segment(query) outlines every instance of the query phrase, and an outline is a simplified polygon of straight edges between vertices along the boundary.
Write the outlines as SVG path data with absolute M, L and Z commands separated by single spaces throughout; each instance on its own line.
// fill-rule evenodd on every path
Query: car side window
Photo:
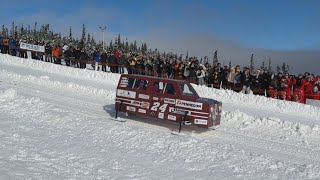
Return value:
M 147 88 L 148 81 L 143 79 L 137 79 L 134 86 L 135 89 L 146 90 Z
M 168 83 L 166 84 L 166 88 L 165 92 L 168 94 L 172 94 L 172 95 L 176 94 L 176 91 L 172 83 Z
M 128 83 L 127 87 L 129 88 L 133 88 L 134 85 L 136 80 L 135 78 L 130 78 L 128 79 Z
M 160 81 L 155 81 L 152 88 L 152 92 L 159 93 L 163 93 L 165 83 L 164 83 Z

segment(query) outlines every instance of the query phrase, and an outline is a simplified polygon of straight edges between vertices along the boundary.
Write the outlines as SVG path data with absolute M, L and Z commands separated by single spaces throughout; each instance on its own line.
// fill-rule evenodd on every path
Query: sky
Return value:
M 87 31 L 97 39 L 102 40 L 102 33 L 99 27 L 106 26 L 105 39 L 107 43 L 119 34 L 130 41 L 145 42 L 153 49 L 157 48 L 163 51 L 170 51 L 185 55 L 187 51 L 192 56 L 204 57 L 205 56 L 212 57 L 215 50 L 217 50 L 221 64 L 229 64 L 229 60 L 237 64 L 245 65 L 249 63 L 251 53 L 255 55 L 255 63 L 259 66 L 270 58 L 274 68 L 284 62 L 288 63 L 292 68 L 293 73 L 302 73 L 306 71 L 319 74 L 318 68 L 306 66 L 315 63 L 319 64 L 320 55 L 319 51 L 320 47 L 319 24 L 320 13 L 317 9 L 320 2 L 315 0 L 270 0 L 266 1 L 243 0 L 239 1 L 231 0 L 222 1 L 206 0 L 195 1 L 189 0 L 185 1 L 179 0 L 171 1 L 167 0 L 155 1 L 140 0 L 136 1 L 113 0 L 109 1 L 100 0 L 82 1 L 64 1 L 60 0 L 52 1 L 41 0 L 19 1 L 14 0 L 2 2 L 2 6 L 11 8 L 4 8 L 0 13 L 0 22 L 11 28 L 12 21 L 25 25 L 30 24 L 32 28 L 34 23 L 43 24 L 50 24 L 51 28 L 64 34 L 68 34 L 71 25 L 75 36 L 81 36 L 82 24 L 85 24 Z

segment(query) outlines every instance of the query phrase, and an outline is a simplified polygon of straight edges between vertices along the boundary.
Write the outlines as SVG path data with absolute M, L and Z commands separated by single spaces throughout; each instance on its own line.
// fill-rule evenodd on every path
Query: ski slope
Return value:
M 176 124 L 172 124 L 136 117 L 129 117 L 126 122 L 117 122 L 109 119 L 115 116 L 114 106 L 115 92 L 119 74 L 106 73 L 79 69 L 33 60 L 29 60 L 0 54 L 0 179 L 229 179 L 320 179 L 320 108 L 313 106 L 267 98 L 260 96 L 239 94 L 232 91 L 215 89 L 194 85 L 200 96 L 222 101 L 223 107 L 221 125 L 215 130 L 211 129 L 207 130 L 184 126 L 181 135 L 172 135 L 170 130 L 179 128 Z

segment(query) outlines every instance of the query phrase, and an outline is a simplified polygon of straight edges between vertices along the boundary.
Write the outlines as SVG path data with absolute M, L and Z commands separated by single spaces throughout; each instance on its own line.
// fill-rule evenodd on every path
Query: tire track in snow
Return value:
M 228 143 L 236 145 L 247 150 L 254 149 L 258 150 L 269 155 L 283 159 L 290 159 L 296 162 L 315 162 L 320 163 L 320 152 L 312 149 L 296 145 L 275 141 L 268 139 L 263 139 L 246 135 L 240 133 L 236 133 L 231 130 L 223 130 L 221 127 L 213 131 L 201 132 L 193 133 L 187 129 L 183 134 L 191 135 L 200 138 L 213 142 Z M 105 105 L 112 105 L 113 103 L 111 98 L 107 99 L 104 105 L 96 102 L 92 102 L 92 100 L 99 101 L 96 97 L 84 97 L 77 95 L 64 92 L 63 94 L 56 92 L 56 94 L 51 94 L 54 92 L 46 87 L 41 87 L 42 91 L 37 90 L 34 86 L 27 85 L 23 83 L 21 85 L 24 87 L 20 87 L 17 85 L 2 82 L 3 85 L 0 89 L 6 90 L 6 86 L 8 88 L 18 89 L 19 94 L 38 97 L 46 102 L 62 108 L 71 112 L 75 112 L 80 115 L 96 118 L 101 120 L 110 118 L 112 116 L 106 112 L 103 107 Z M 149 129 L 167 131 L 167 127 L 172 128 L 169 124 L 165 123 L 164 127 L 160 127 L 143 123 L 138 121 L 127 121 L 126 124 L 133 126 L 142 126 Z M 84 104 L 86 108 L 83 110 Z M 44 88 L 48 90 L 46 92 Z

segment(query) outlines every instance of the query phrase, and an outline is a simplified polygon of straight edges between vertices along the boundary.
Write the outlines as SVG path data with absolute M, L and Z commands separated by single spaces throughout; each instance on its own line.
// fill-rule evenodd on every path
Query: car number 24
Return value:
M 168 104 L 162 104 L 162 106 L 160 102 L 154 102 L 153 105 L 150 110 L 155 111 L 161 110 L 159 111 L 162 112 L 162 113 L 166 111 Z

